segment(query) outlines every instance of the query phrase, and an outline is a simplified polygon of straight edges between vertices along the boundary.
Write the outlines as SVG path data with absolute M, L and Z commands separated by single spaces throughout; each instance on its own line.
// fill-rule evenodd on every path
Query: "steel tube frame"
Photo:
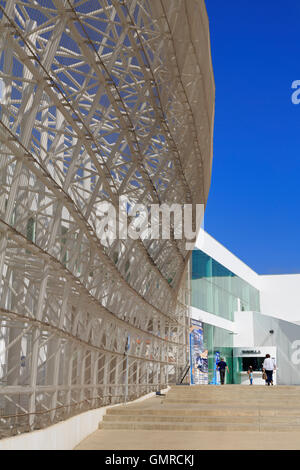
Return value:
M 130 204 L 205 204 L 210 182 L 214 109 L 214 85 L 210 53 L 208 21 L 203 0 L 44 0 L 0 1 L 0 309 L 0 437 L 40 428 L 88 409 L 137 397 L 176 381 L 187 359 L 187 323 L 188 307 L 185 302 L 187 266 L 190 254 L 185 245 L 186 239 L 174 240 L 173 225 L 169 240 L 148 240 L 116 239 L 109 247 L 103 244 L 96 229 L 100 221 L 99 204 L 106 201 L 112 204 L 119 220 L 119 197 L 127 198 Z M 130 347 L 124 357 L 125 345 L 129 335 Z

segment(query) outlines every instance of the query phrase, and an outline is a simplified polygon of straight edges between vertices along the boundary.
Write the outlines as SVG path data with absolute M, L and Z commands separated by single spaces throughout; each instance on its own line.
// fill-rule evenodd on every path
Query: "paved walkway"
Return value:
M 75 450 L 180 450 L 212 450 L 216 449 L 223 450 L 300 450 L 300 433 L 278 432 L 274 433 L 270 432 L 234 432 L 210 431 L 206 432 L 170 431 L 166 432 L 156 431 L 122 431 L 98 430 L 83 441 L 77 446 Z

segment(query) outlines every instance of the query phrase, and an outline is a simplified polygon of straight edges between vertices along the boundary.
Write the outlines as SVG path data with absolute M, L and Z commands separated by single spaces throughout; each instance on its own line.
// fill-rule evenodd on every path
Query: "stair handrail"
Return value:
M 189 361 L 188 361 L 185 366 L 181 375 L 181 377 L 179 383 L 179 384 L 183 384 L 182 383 L 190 369 L 190 365 Z

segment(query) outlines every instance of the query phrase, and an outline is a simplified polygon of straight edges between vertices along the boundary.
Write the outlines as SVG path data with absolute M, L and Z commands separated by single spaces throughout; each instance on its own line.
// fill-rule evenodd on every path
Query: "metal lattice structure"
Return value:
M 129 398 L 134 398 L 175 381 L 186 360 L 187 341 L 185 292 L 183 288 L 189 255 L 184 240 L 117 240 L 105 247 L 97 235 L 98 207 L 101 202 L 111 202 L 117 209 L 119 197 L 124 196 L 133 204 L 174 203 L 205 204 L 210 183 L 214 105 L 214 86 L 211 63 L 208 23 L 203 0 L 0 0 L 0 75 L 1 83 L 0 116 L 0 314 L 0 419 L 2 436 L 43 427 L 79 412 L 123 400 L 127 369 Z M 131 342 L 127 357 L 123 356 L 129 337 Z

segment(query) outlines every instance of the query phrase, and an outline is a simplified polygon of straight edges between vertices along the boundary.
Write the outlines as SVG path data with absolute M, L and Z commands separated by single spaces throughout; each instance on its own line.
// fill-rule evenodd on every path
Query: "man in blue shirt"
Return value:
M 221 361 L 217 363 L 217 368 L 220 372 L 220 375 L 221 385 L 224 385 L 225 375 L 226 368 L 228 373 L 229 373 L 229 369 L 226 362 L 225 363 L 224 358 L 221 358 Z

